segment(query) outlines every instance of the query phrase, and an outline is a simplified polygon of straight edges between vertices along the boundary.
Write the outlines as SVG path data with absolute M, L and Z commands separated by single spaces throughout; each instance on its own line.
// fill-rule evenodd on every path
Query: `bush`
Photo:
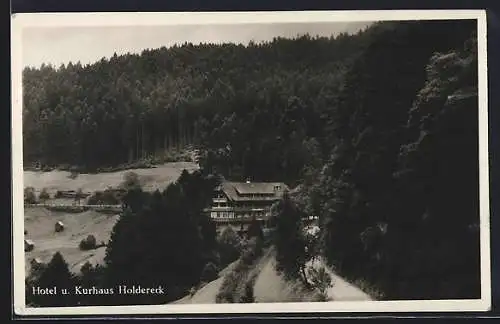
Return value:
M 233 303 L 234 301 L 234 299 L 232 293 L 229 289 L 221 289 L 221 291 L 217 294 L 216 299 L 216 303 Z
M 120 192 L 116 192 L 111 189 L 107 189 L 103 191 L 97 191 L 92 195 L 89 197 L 88 202 L 89 205 L 116 205 L 120 204 L 119 193 Z
M 245 286 L 245 293 L 241 296 L 240 301 L 242 303 L 251 303 L 255 302 L 254 292 L 253 287 L 253 281 L 249 281 Z
M 215 264 L 211 262 L 210 262 L 206 264 L 202 272 L 201 279 L 201 280 L 205 282 L 209 282 L 214 280 L 218 278 L 218 270 Z
M 216 298 L 217 303 L 225 303 L 242 302 L 242 300 L 247 300 L 243 302 L 253 302 L 253 288 L 254 278 L 247 278 L 252 269 L 255 262 L 262 253 L 262 240 L 256 237 L 255 237 L 247 241 L 243 252 L 239 260 L 232 271 L 225 277 L 220 289 L 219 293 Z
M 220 266 L 223 267 L 236 260 L 240 257 L 242 248 L 242 244 L 241 239 L 235 231 L 230 227 L 226 227 L 219 236 L 217 240 L 217 247 L 220 257 Z
M 248 228 L 247 234 L 248 238 L 252 238 L 256 237 L 262 239 L 263 239 L 264 236 L 261 222 L 254 217 L 251 220 L 251 222 Z
M 35 191 L 36 190 L 32 187 L 26 187 L 24 190 L 24 202 L 28 204 L 36 204 L 37 202 Z
M 256 259 L 258 257 L 261 255 L 263 247 L 263 240 L 258 237 L 254 237 L 247 241 L 241 257 L 242 261 L 247 264 L 252 264 Z
M 97 246 L 96 239 L 94 235 L 88 235 L 86 238 L 81 241 L 80 242 L 79 246 L 80 250 L 88 250 L 95 249 Z
M 311 267 L 308 270 L 309 283 L 310 282 L 313 288 L 317 290 L 318 296 L 322 296 L 323 301 L 328 300 L 328 289 L 334 286 L 331 277 L 327 271 L 325 267 L 321 267 L 317 268 Z
M 49 263 L 40 270 L 37 270 L 36 277 L 32 280 L 30 285 L 33 287 L 48 288 L 56 286 L 60 289 L 67 289 L 69 292 L 75 285 L 74 275 L 70 271 L 68 265 L 60 253 L 56 252 Z M 26 302 L 36 304 L 42 307 L 74 306 L 76 306 L 74 297 L 70 295 L 54 294 L 56 295 L 40 295 L 30 292 L 26 297 Z
M 246 249 L 243 253 L 241 257 L 241 261 L 245 264 L 247 265 L 251 265 L 255 259 L 256 258 L 256 254 L 254 250 L 252 249 Z
M 48 192 L 46 188 L 43 188 L 39 195 L 39 199 L 42 201 L 44 201 L 50 199 L 50 194 Z
M 312 296 L 311 301 L 314 302 L 322 302 L 331 301 L 327 294 L 319 293 L 321 292 L 317 292 Z
M 124 179 L 122 183 L 121 187 L 128 190 L 129 189 L 137 188 L 140 187 L 140 182 L 138 174 L 134 172 L 130 171 L 124 174 Z

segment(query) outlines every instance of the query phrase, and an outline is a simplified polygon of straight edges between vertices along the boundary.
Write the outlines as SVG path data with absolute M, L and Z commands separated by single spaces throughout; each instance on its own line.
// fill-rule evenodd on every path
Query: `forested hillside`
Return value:
M 214 150 L 233 148 L 231 159 L 225 170 L 237 177 L 251 176 L 264 179 L 296 176 L 302 160 L 296 157 L 304 139 L 321 135 L 322 126 L 318 117 L 329 105 L 341 82 L 342 76 L 349 64 L 367 44 L 376 28 L 353 36 L 343 34 L 329 38 L 313 38 L 307 35 L 293 39 L 277 38 L 271 42 L 246 46 L 233 44 L 190 44 L 144 51 L 140 54 L 117 55 L 90 65 L 71 63 L 57 67 L 25 68 L 23 75 L 23 110 L 25 165 L 38 162 L 45 166 L 72 165 L 88 170 L 125 163 L 152 156 L 161 157 L 165 151 L 193 144 Z M 219 168 L 223 168 L 223 155 L 212 159 Z M 263 154 L 268 155 L 266 161 L 255 161 L 254 157 Z M 289 122 L 297 116 L 302 117 L 294 125 Z M 261 170 L 262 162 L 266 167 L 266 171 Z M 293 165 L 282 165 L 285 160 Z
M 477 48 L 473 24 L 462 22 L 436 22 L 432 23 L 405 23 L 380 35 L 356 62 L 346 77 L 335 109 L 330 110 L 328 133 L 331 140 L 331 153 L 322 169 L 308 185 L 302 200 L 308 212 L 320 215 L 322 223 L 322 243 L 325 253 L 340 272 L 353 279 L 362 278 L 382 291 L 387 298 L 430 298 L 479 297 L 479 270 L 478 149 Z
M 200 149 L 202 171 L 191 177 L 185 173 L 177 184 L 151 195 L 131 190 L 128 197 L 131 206 L 114 229 L 102 282 L 143 280 L 147 284 L 164 284 L 172 289 L 172 299 L 198 281 L 200 272 L 215 252 L 213 225 L 201 214 L 215 182 L 208 174 L 219 174 L 234 180 L 284 181 L 295 190 L 277 207 L 279 213 L 276 240 L 278 262 L 285 272 L 304 271 L 303 264 L 307 258 L 300 238 L 302 215 L 318 215 L 320 220 L 321 235 L 318 249 L 341 276 L 377 291 L 386 299 L 476 298 L 480 296 L 478 181 L 478 121 L 476 22 L 472 21 L 408 21 L 375 24 L 358 34 L 324 38 L 276 39 L 270 43 L 243 45 L 186 45 L 145 51 L 140 55 L 115 56 L 91 65 L 70 64 L 56 69 L 48 66 L 24 71 L 24 121 L 25 163 L 38 162 L 45 166 L 72 165 L 88 170 L 130 162 L 154 156 L 160 158 L 166 151 L 192 144 Z M 164 259 L 180 261 L 160 265 Z M 170 281 L 180 277 L 180 285 Z

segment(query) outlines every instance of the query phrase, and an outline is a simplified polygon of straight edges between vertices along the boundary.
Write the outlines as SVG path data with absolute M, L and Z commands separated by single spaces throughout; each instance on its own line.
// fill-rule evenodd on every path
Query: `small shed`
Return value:
M 58 221 L 55 225 L 55 230 L 56 232 L 60 232 L 64 230 L 64 224 L 60 221 Z
M 35 245 L 34 246 L 34 242 L 28 239 L 25 239 L 24 242 L 24 251 L 27 252 L 31 251 L 33 250 Z

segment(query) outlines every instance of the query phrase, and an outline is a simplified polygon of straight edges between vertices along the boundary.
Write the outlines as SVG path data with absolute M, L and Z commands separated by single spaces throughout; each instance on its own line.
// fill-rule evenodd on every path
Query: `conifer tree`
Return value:
M 29 297 L 35 304 L 44 307 L 70 306 L 74 306 L 74 301 L 73 292 L 75 281 L 74 275 L 70 271 L 66 262 L 60 252 L 56 252 L 51 260 L 43 270 L 40 275 L 36 280 L 34 285 L 32 286 L 32 290 Z M 41 294 L 36 291 L 38 289 L 53 289 L 53 294 Z

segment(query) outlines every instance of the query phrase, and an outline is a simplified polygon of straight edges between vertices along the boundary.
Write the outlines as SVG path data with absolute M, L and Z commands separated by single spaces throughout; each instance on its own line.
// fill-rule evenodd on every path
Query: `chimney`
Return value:
M 248 184 L 251 182 L 249 177 L 248 179 L 247 177 L 246 182 Z

